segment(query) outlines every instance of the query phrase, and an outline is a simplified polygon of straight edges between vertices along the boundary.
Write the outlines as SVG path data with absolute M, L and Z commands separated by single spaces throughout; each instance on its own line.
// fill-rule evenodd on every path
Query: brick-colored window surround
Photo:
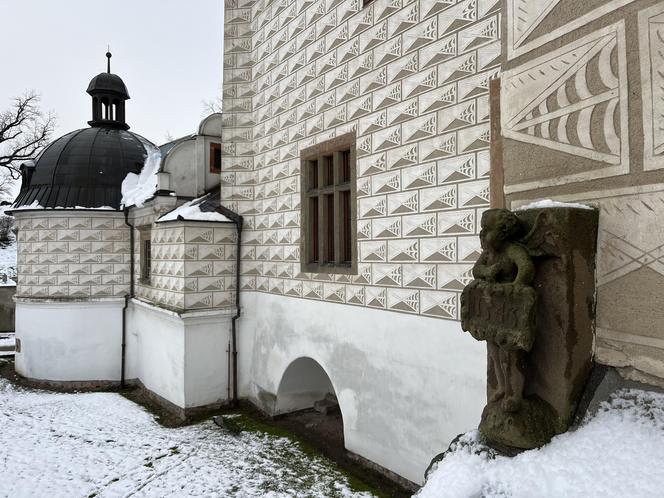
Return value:
M 147 227 L 140 227 L 140 281 L 144 284 L 150 284 L 151 276 L 151 261 L 152 257 L 151 250 L 151 231 L 149 226 Z
M 301 256 L 303 272 L 353 274 L 357 274 L 356 211 L 356 162 L 355 133 L 349 133 L 301 151 L 301 201 L 302 211 Z
M 221 143 L 210 143 L 210 172 L 215 173 L 220 173 L 221 169 Z

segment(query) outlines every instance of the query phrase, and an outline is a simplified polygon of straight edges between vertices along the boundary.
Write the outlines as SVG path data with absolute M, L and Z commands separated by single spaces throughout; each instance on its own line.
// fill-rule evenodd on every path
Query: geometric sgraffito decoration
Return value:
M 618 174 L 629 171 L 629 156 L 627 118 L 627 86 L 624 25 L 622 20 L 503 74 L 501 93 L 501 123 L 504 137 L 603 162 L 613 166 L 556 179 L 557 184 Z
M 256 2 L 252 0 L 226 0 L 254 5 L 241 16 L 229 14 L 227 21 L 226 118 L 224 148 L 224 192 L 250 227 L 241 255 L 244 275 L 252 290 L 421 315 L 448 320 L 458 320 L 459 295 L 464 283 L 472 279 L 471 268 L 480 251 L 477 218 L 488 204 L 490 130 L 488 105 L 489 81 L 499 73 L 500 49 L 501 0 L 386 0 L 361 9 L 359 0 L 348 0 L 352 9 L 343 8 L 343 0 Z M 356 196 L 357 275 L 301 272 L 299 265 L 299 237 L 307 231 L 300 218 L 300 150 L 350 132 L 356 136 Z M 204 229 L 186 234 L 198 251 L 174 260 L 182 264 L 181 272 L 203 272 L 185 279 L 201 293 L 228 294 L 229 289 L 215 290 L 219 265 L 231 258 L 230 244 L 219 254 L 207 250 Z M 213 265 L 213 275 L 205 273 L 207 263 Z M 461 239 L 462 252 L 457 257 L 457 241 Z
M 599 201 L 603 212 L 611 213 L 611 221 L 601 229 L 599 236 L 599 254 L 597 271 L 598 285 L 601 286 L 641 269 L 645 268 L 660 275 L 664 285 L 664 232 L 661 228 L 661 221 L 664 214 L 664 190 L 652 193 L 644 192 Z
M 634 0 L 615 0 L 609 1 L 592 9 L 593 2 L 584 3 L 577 0 L 507 0 L 507 58 L 510 60 L 582 26 L 599 17 L 633 1 Z M 550 26 L 556 22 L 548 17 L 554 18 L 557 12 L 563 12 L 571 9 L 579 12 L 573 19 L 558 26 Z M 546 30 L 541 27 L 542 23 L 547 24 Z M 582 11 L 591 8 L 587 12 Z
M 664 168 L 664 4 L 659 4 L 640 12 L 638 20 L 639 30 L 639 44 L 641 67 L 644 131 L 644 168 L 648 170 Z

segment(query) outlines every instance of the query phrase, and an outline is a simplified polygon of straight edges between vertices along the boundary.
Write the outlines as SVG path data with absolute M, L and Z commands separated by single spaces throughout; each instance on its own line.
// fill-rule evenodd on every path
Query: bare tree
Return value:
M 9 173 L 0 171 L 0 201 L 12 200 L 14 195 L 14 188 L 16 184 L 16 181 Z
M 215 99 L 209 100 L 202 100 L 202 106 L 203 110 L 202 112 L 202 116 L 206 116 L 215 113 L 222 113 L 222 100 L 220 97 Z
M 32 159 L 49 143 L 55 124 L 55 116 L 51 112 L 44 114 L 40 107 L 40 96 L 33 91 L 29 91 L 23 95 L 13 99 L 13 105 L 9 110 L 0 112 L 0 167 L 5 168 L 13 179 L 17 179 L 20 175 L 19 167 L 21 162 Z

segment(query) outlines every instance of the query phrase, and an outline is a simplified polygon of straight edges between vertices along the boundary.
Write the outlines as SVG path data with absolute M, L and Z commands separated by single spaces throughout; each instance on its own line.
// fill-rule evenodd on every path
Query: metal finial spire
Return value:
M 107 50 L 108 50 L 106 54 L 107 60 L 107 72 L 110 73 L 111 73 L 110 64 L 110 62 L 112 55 L 110 52 L 110 47 L 109 45 Z

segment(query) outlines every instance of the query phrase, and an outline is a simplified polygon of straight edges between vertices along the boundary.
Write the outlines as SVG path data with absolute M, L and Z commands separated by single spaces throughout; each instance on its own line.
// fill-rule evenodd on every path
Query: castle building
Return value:
M 346 450 L 409 481 L 421 484 L 426 466 L 457 434 L 476 428 L 486 396 L 486 350 L 459 327 L 459 297 L 479 254 L 479 218 L 488 206 L 513 208 L 541 198 L 583 202 L 600 208 L 597 276 L 595 358 L 597 362 L 616 368 L 626 377 L 655 384 L 664 382 L 664 320 L 657 296 L 662 283 L 662 141 L 663 107 L 661 74 L 664 8 L 655 0 L 618 0 L 580 4 L 572 0 L 300 0 L 226 0 L 223 111 L 202 120 L 197 133 L 158 147 L 130 131 L 125 119 L 126 86 L 110 69 L 90 82 L 93 112 L 89 127 L 56 139 L 24 173 L 24 184 L 13 211 L 18 223 L 17 372 L 29 378 L 58 382 L 129 382 L 141 385 L 167 406 L 185 412 L 243 398 L 272 415 L 308 408 L 328 394 L 336 395 L 342 416 Z

